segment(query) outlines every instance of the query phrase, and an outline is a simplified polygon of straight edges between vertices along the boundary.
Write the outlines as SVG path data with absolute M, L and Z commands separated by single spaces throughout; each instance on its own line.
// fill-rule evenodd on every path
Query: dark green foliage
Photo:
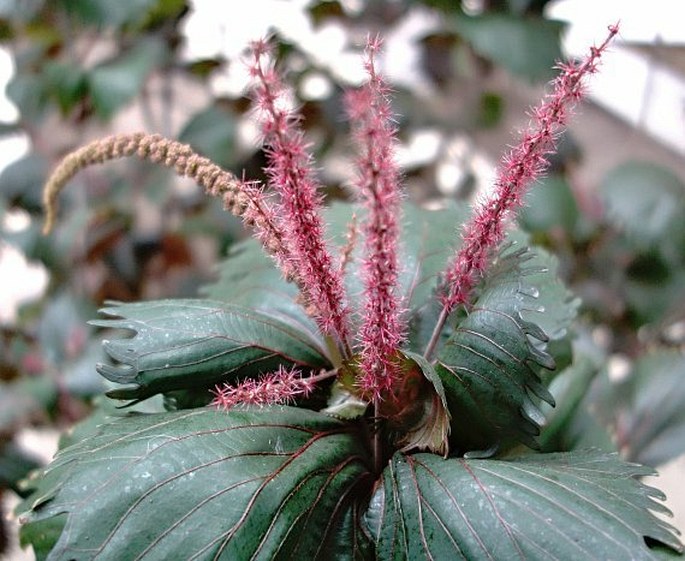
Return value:
M 396 455 L 383 473 L 381 485 L 372 499 L 365 520 L 377 541 L 377 559 L 458 559 L 472 561 L 487 559 L 524 559 L 529 561 L 618 559 L 655 560 L 644 537 L 679 547 L 668 526 L 648 511 L 663 509 L 654 499 L 661 493 L 638 482 L 635 478 L 650 473 L 649 469 L 622 462 L 615 456 L 592 452 L 583 453 L 522 456 L 511 460 L 455 459 L 444 460 L 433 455 L 419 454 L 411 456 Z
M 459 416 L 453 419 L 450 441 L 461 453 L 500 446 L 512 437 L 531 447 L 536 447 L 534 438 L 539 432 L 539 412 L 532 398 L 536 397 L 554 405 L 553 398 L 541 383 L 537 368 L 554 369 L 554 359 L 539 346 L 549 338 L 537 325 L 523 319 L 522 311 L 535 309 L 536 293 L 526 281 L 525 252 L 514 251 L 503 256 L 496 266 L 499 270 L 489 277 L 468 316 L 459 324 L 438 355 L 437 371 L 444 384 L 450 411 L 459 411 Z
M 179 134 L 179 141 L 189 144 L 194 147 L 197 151 L 223 167 L 229 169 L 234 165 L 234 153 L 235 129 L 236 125 L 235 118 L 232 114 L 218 106 L 210 106 L 191 117 Z
M 108 395 L 113 398 L 142 400 L 156 394 L 174 390 L 211 388 L 217 384 L 273 371 L 281 364 L 313 369 L 324 367 L 329 364 L 318 335 L 265 314 L 249 308 L 215 301 L 178 299 L 162 301 L 119 305 L 102 310 L 103 314 L 122 318 L 94 321 L 90 323 L 103 327 L 131 330 L 136 333 L 132 339 L 121 339 L 104 342 L 104 349 L 118 365 L 100 364 L 97 370 L 109 380 L 128 387 L 108 391 Z
M 34 531 L 33 527 L 65 514 L 64 530 L 47 559 L 191 559 L 331 559 L 330 552 L 339 541 L 357 535 L 362 549 L 365 538 L 351 526 L 356 519 L 351 513 L 372 482 L 365 461 L 366 454 L 352 428 L 321 414 L 290 408 L 234 410 L 231 414 L 206 408 L 174 413 L 130 416 L 103 424 L 96 432 L 58 455 L 48 475 L 39 482 L 30 520 L 23 533 Z M 342 559 L 362 556 L 347 544 Z
M 110 119 L 115 113 L 139 94 L 149 74 L 154 67 L 158 66 L 164 55 L 164 46 L 157 41 L 151 39 L 146 41 L 142 41 L 131 49 L 114 59 L 105 61 L 97 66 L 89 73 L 88 80 L 90 94 L 93 105 L 98 116 L 104 119 Z
M 559 34 L 564 27 L 562 23 L 537 17 L 518 17 L 510 15 L 491 13 L 475 16 L 470 16 L 463 14 L 456 14 L 452 20 L 456 32 L 468 41 L 476 52 L 502 66 L 511 72 L 522 76 L 530 80 L 544 80 L 550 78 L 555 62 L 561 59 L 561 53 L 559 45 Z
M 624 380 L 614 382 L 602 377 L 589 397 L 588 408 L 599 422 L 613 435 L 617 446 L 627 459 L 653 466 L 661 465 L 685 452 L 685 356 L 674 350 L 660 350 L 647 353 L 638 359 Z
M 206 290 L 216 300 L 174 300 L 116 305 L 103 311 L 120 319 L 97 320 L 96 326 L 134 331 L 135 337 L 105 341 L 105 350 L 119 364 L 98 366 L 104 376 L 125 387 L 109 391 L 111 397 L 140 400 L 161 392 L 189 409 L 169 412 L 102 414 L 78 428 L 46 472 L 32 484 L 31 495 L 20 508 L 24 513 L 23 542 L 36 544 L 39 559 L 166 559 L 172 557 L 203 559 L 454 559 L 623 559 L 657 559 L 681 547 L 669 528 L 649 511 L 665 511 L 660 494 L 635 480 L 652 471 L 600 452 L 531 455 L 511 446 L 519 442 L 535 447 L 542 426 L 541 448 L 548 452 L 565 446 L 584 407 L 583 390 L 595 375 L 594 362 L 569 366 L 552 388 L 563 404 L 558 413 L 539 401 L 555 402 L 539 374 L 555 362 L 544 346 L 549 339 L 563 342 L 578 305 L 557 277 L 554 258 L 520 246 L 527 238 L 515 231 L 482 284 L 469 314 L 452 318 L 452 333 L 441 344 L 436 365 L 407 350 L 405 358 L 428 382 L 414 405 L 421 424 L 407 426 L 404 442 L 439 449 L 444 433 L 443 418 L 451 427 L 449 456 L 399 451 L 392 440 L 378 472 L 373 466 L 371 418 L 338 419 L 304 408 L 274 406 L 217 411 L 188 400 L 216 383 L 272 371 L 279 365 L 298 365 L 306 369 L 331 368 L 325 344 L 297 300 L 295 288 L 283 280 L 252 240 L 237 246 L 224 265 L 220 281 Z M 461 215 L 451 208 L 433 213 L 406 206 L 405 227 L 426 234 L 402 248 L 408 265 L 403 286 L 419 306 L 418 317 L 432 310 L 426 303 L 438 281 L 434 252 L 440 254 L 433 228 L 457 227 Z M 352 212 L 346 205 L 335 205 L 331 214 L 338 241 L 344 230 L 339 226 Z M 355 260 L 348 265 L 348 284 L 353 287 L 359 264 Z

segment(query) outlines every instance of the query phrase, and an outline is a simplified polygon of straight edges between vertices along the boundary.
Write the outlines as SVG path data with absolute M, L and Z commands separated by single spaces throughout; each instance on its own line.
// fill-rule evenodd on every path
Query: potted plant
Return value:
M 222 268 L 220 280 L 206 291 L 207 298 L 110 304 L 95 325 L 134 333 L 102 343 L 113 362 L 96 366 L 113 387 L 106 394 L 128 406 L 117 411 L 106 405 L 67 436 L 52 464 L 28 483 L 34 492 L 20 505 L 23 542 L 32 544 L 40 559 L 561 559 L 655 559 L 679 555 L 683 549 L 672 528 L 651 512 L 664 510 L 659 493 L 636 479 L 652 471 L 599 450 L 551 451 L 546 431 L 564 429 L 548 412 L 556 402 L 548 386 L 556 360 L 553 342 L 566 341 L 578 304 L 557 276 L 555 259 L 508 225 L 529 185 L 543 172 L 569 111 L 582 95 L 584 78 L 593 73 L 617 28 L 611 25 L 608 38 L 580 62 L 563 64 L 546 98 L 533 111 L 530 127 L 503 160 L 494 189 L 471 213 L 452 204 L 430 211 L 402 200 L 400 171 L 394 160 L 395 135 L 388 87 L 374 64 L 380 40 L 369 40 L 365 61 L 367 83 L 345 97 L 357 153 L 354 201 L 324 207 L 298 114 L 264 40 L 253 44 L 251 66 L 255 112 L 269 159 L 267 188 L 236 177 L 182 144 L 152 134 L 113 136 L 86 146 L 65 159 L 45 187 L 49 228 L 60 189 L 81 167 L 134 154 L 190 176 L 254 229 L 255 237 L 234 247 Z

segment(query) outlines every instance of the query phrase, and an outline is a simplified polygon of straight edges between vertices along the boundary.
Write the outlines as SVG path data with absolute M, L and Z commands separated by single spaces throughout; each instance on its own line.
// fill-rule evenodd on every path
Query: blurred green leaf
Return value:
M 48 169 L 48 162 L 39 153 L 32 152 L 22 158 L 11 163 L 0 172 L 0 196 L 6 200 L 9 206 L 16 205 L 32 213 L 42 213 L 42 189 Z
M 84 99 L 87 91 L 86 75 L 84 71 L 73 63 L 51 61 L 47 61 L 44 70 L 45 76 L 48 83 L 50 92 L 55 98 L 60 109 L 63 114 L 67 114 L 80 102 Z
M 11 79 L 6 88 L 7 97 L 16 105 L 24 121 L 35 122 L 40 120 L 44 116 L 49 103 L 49 86 L 44 76 L 33 74 L 17 72 Z
M 59 515 L 49 519 L 40 521 L 28 526 L 22 526 L 20 532 L 20 542 L 23 547 L 31 546 L 36 557 L 36 561 L 48 561 L 50 553 L 62 532 L 67 520 L 67 515 Z
M 547 80 L 554 74 L 553 67 L 562 57 L 560 46 L 560 34 L 564 26 L 562 22 L 530 17 L 516 17 L 508 14 L 487 13 L 477 16 L 470 16 L 463 14 L 456 14 L 452 20 L 456 32 L 469 42 L 477 53 L 504 67 L 511 72 L 533 81 Z
M 599 367 L 595 361 L 582 355 L 571 365 L 553 379 L 549 387 L 549 392 L 553 395 L 556 407 L 552 407 L 545 403 L 540 406 L 546 420 L 539 438 L 540 450 L 548 452 L 566 451 L 575 449 L 570 434 L 570 427 L 589 388 L 592 381 L 599 371 Z
M 24 493 L 18 483 L 23 479 L 33 470 L 41 466 L 40 462 L 34 457 L 18 446 L 12 441 L 4 443 L 0 442 L 0 490 L 8 488 L 21 495 Z
M 140 42 L 130 50 L 112 60 L 102 63 L 90 71 L 87 78 L 93 105 L 97 114 L 104 119 L 110 119 L 120 109 L 132 100 L 141 91 L 150 72 L 163 61 L 166 55 L 162 43 L 153 39 L 147 39 Z
M 10 383 L 0 383 L 0 434 L 10 434 L 18 427 L 45 416 L 46 410 L 52 407 L 56 402 L 58 394 L 58 389 L 55 381 L 46 376 L 23 378 Z
M 575 198 L 565 177 L 560 175 L 549 175 L 541 180 L 539 184 L 529 190 L 525 197 L 525 203 L 518 216 L 519 225 L 531 233 L 546 233 L 560 228 L 569 236 L 573 235 L 579 216 L 579 209 Z
M 489 128 L 497 126 L 500 122 L 503 115 L 505 103 L 501 95 L 493 92 L 484 92 L 481 96 L 480 100 L 479 115 L 478 121 L 481 126 L 485 128 Z
M 17 23 L 25 23 L 34 18 L 45 4 L 45 0 L 0 0 L 0 18 L 11 20 Z
M 685 313 L 685 267 L 671 267 L 659 256 L 652 254 L 638 256 L 628 268 L 623 283 L 622 289 L 632 322 L 637 327 L 649 323 L 658 323 L 671 316 L 676 318 Z
M 617 447 L 608 428 L 596 417 L 596 403 L 597 397 L 605 394 L 612 385 L 605 366 L 594 377 L 586 393 L 578 407 L 576 408 L 572 418 L 565 424 L 563 434 L 559 436 L 559 441 L 565 450 L 579 450 L 597 449 L 607 452 L 618 452 Z
M 21 126 L 19 122 L 0 122 L 0 137 L 5 135 L 9 135 L 21 132 Z
M 145 27 L 148 28 L 167 23 L 171 20 L 181 17 L 183 13 L 187 10 L 188 4 L 186 0 L 157 0 L 154 6 L 148 13 L 144 23 Z
M 599 187 L 599 192 L 606 208 L 606 215 L 610 222 L 624 232 L 639 250 L 663 246 L 675 242 L 674 237 L 683 236 L 683 225 L 685 213 L 685 185 L 668 169 L 655 164 L 639 162 L 628 162 L 617 167 L 608 173 Z
M 655 466 L 661 465 L 685 452 L 685 354 L 674 350 L 656 350 L 638 358 L 627 378 L 621 382 L 605 385 L 592 402 L 591 407 L 598 419 L 611 430 L 616 440 L 619 451 L 629 460 Z
M 154 8 L 159 0 L 59 0 L 65 10 L 85 23 L 101 26 L 119 27 L 124 25 L 142 21 L 146 18 L 149 11 Z
M 78 298 L 67 292 L 64 292 L 51 298 L 44 310 L 38 328 L 38 339 L 44 358 L 51 364 L 61 369 L 66 361 L 75 359 L 82 354 L 87 344 L 91 329 L 87 324 L 87 320 L 91 318 L 95 312 L 93 305 L 85 299 Z
M 530 6 L 535 0 L 506 0 L 508 5 L 511 12 L 518 15 L 524 14 L 528 10 Z
M 83 398 L 95 396 L 101 394 L 105 388 L 104 380 L 98 373 L 95 365 L 104 361 L 106 357 L 100 340 L 92 339 L 85 343 L 85 347 L 78 357 L 64 364 L 62 370 L 65 389 L 71 395 Z
M 179 135 L 179 140 L 184 143 L 190 144 L 197 152 L 209 158 L 222 167 L 229 168 L 235 164 L 234 144 L 235 140 L 236 124 L 234 116 L 216 105 L 213 105 L 193 115 L 185 125 Z

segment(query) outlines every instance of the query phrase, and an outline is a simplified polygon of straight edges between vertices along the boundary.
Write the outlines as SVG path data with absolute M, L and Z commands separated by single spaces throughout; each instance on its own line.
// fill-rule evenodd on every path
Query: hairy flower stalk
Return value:
M 532 123 L 522 134 L 518 143 L 503 159 L 492 196 L 477 207 L 471 219 L 464 227 L 462 234 L 463 243 L 444 273 L 441 293 L 442 311 L 425 353 L 425 357 L 430 357 L 434 350 L 447 317 L 458 305 L 468 305 L 472 291 L 489 264 L 492 251 L 504 239 L 506 219 L 522 205 L 522 201 L 527 189 L 548 167 L 547 155 L 554 152 L 557 140 L 565 125 L 570 111 L 584 94 L 583 78 L 596 72 L 599 60 L 609 43 L 618 32 L 618 25 L 612 25 L 604 42 L 598 47 L 593 47 L 587 57 L 579 63 L 572 62 L 557 65 L 561 73 L 552 83 L 551 91 L 532 112 Z
M 56 220 L 58 195 L 69 180 L 86 167 L 125 157 L 135 156 L 174 169 L 178 175 L 191 178 L 204 188 L 208 194 L 223 198 L 225 208 L 235 215 L 242 218 L 247 225 L 253 227 L 256 235 L 267 251 L 275 257 L 277 262 L 287 267 L 289 261 L 282 235 L 278 227 L 275 213 L 256 184 L 240 180 L 233 174 L 221 168 L 208 159 L 199 155 L 188 145 L 173 141 L 156 134 L 132 133 L 111 136 L 91 143 L 67 155 L 48 179 L 43 192 L 43 200 L 46 211 L 44 233 L 49 233 Z
M 346 107 L 359 153 L 357 161 L 358 176 L 355 184 L 357 191 L 367 210 L 367 216 L 363 226 L 365 250 L 363 266 L 364 276 L 364 313 L 359 338 L 361 345 L 361 374 L 358 383 L 364 394 L 379 399 L 386 395 L 400 375 L 398 353 L 406 332 L 397 290 L 398 270 L 397 248 L 399 235 L 400 193 L 400 173 L 394 158 L 396 128 L 393 123 L 388 86 L 375 69 L 375 55 L 382 43 L 376 38 L 367 43 L 365 67 L 368 77 L 366 84 L 359 90 L 349 92 L 346 98 Z
M 240 404 L 247 405 L 257 405 L 261 406 L 291 403 L 297 397 L 308 397 L 314 389 L 316 382 L 323 378 L 319 376 L 311 377 L 302 377 L 301 373 L 296 367 L 289 370 L 281 365 L 277 371 L 263 376 L 258 379 L 247 379 L 236 385 L 224 384 L 216 387 L 213 392 L 214 398 L 211 405 L 221 409 L 227 409 Z M 326 378 L 334 375 L 326 373 Z
M 268 43 L 259 40 L 252 45 L 253 60 L 249 70 L 256 81 L 253 93 L 269 163 L 267 171 L 271 187 L 281 196 L 282 226 L 295 276 L 305 298 L 308 310 L 325 333 L 336 337 L 343 353 L 350 356 L 348 318 L 342 274 L 338 264 L 334 261 L 325 243 L 322 215 L 322 202 L 307 145 L 299 124 L 300 114 L 289 105 L 289 92 L 270 59 Z

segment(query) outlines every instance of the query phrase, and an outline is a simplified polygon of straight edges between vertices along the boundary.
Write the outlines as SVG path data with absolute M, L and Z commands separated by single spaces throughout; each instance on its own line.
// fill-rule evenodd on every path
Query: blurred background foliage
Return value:
M 17 121 L 0 123 L 0 135 L 26 134 L 31 149 L 0 173 L 0 236 L 50 273 L 43 297 L 21 306 L 14 320 L 0 326 L 0 488 L 22 494 L 20 480 L 39 463 L 17 443 L 16 434 L 25 426 L 67 426 L 87 415 L 104 386 L 93 365 L 103 359 L 99 333 L 88 324 L 104 301 L 193 295 L 216 275 L 217 265 L 233 242 L 245 235 L 239 223 L 197 188 L 153 166 L 132 160 L 88 170 L 75 178 L 62 197 L 59 224 L 50 237 L 41 236 L 41 188 L 50 169 L 68 151 L 105 134 L 142 129 L 178 138 L 238 174 L 260 179 L 264 158 L 252 141 L 246 93 L 216 86 L 241 64 L 239 57 L 188 55 L 185 25 L 202 3 L 185 0 L 0 0 L 0 40 L 14 60 L 15 72 L 5 92 L 19 110 Z M 519 221 L 535 242 L 550 249 L 559 257 L 561 274 L 582 301 L 579 325 L 568 341 L 566 366 L 550 383 L 562 407 L 548 411 L 548 426 L 542 438 L 543 448 L 558 450 L 591 444 L 620 450 L 626 457 L 657 466 L 685 451 L 685 360 L 685 187 L 674 172 L 648 162 L 625 162 L 594 186 L 589 205 L 569 172 L 583 157 L 583 147 L 567 134 L 543 184 L 532 190 Z M 391 37 L 418 13 L 433 23 L 417 35 L 419 80 L 393 80 L 401 146 L 400 153 L 409 196 L 421 202 L 448 196 L 466 204 L 486 188 L 493 171 L 471 139 L 482 130 L 504 129 L 502 148 L 510 138 L 507 83 L 492 78 L 502 74 L 535 88 L 553 76 L 552 66 L 561 57 L 560 38 L 564 23 L 543 18 L 546 0 L 490 0 L 476 12 L 453 0 L 342 1 L 292 2 L 292 10 L 302 10 L 315 32 L 333 24 L 345 32 L 345 49 L 360 49 L 368 32 Z M 330 198 L 346 197 L 347 125 L 342 117 L 341 94 L 353 82 L 313 55 L 307 43 L 276 27 L 280 61 L 289 70 Z M 225 31 L 241 23 L 238 15 Z

